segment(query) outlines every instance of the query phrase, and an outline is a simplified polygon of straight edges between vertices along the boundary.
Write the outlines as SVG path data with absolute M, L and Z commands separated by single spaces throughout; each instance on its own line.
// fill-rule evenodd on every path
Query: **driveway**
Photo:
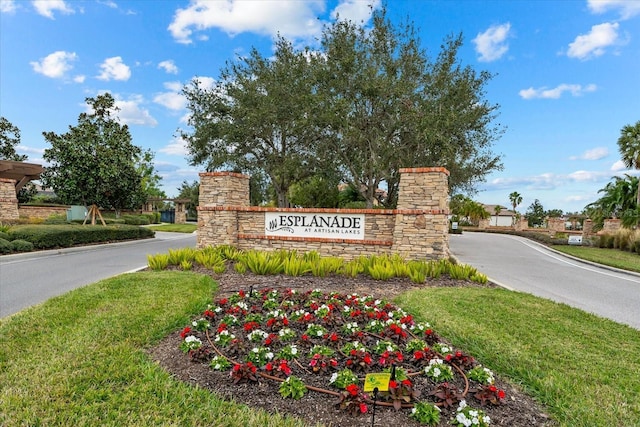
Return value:
M 195 247 L 196 241 L 196 234 L 156 232 L 156 238 L 127 242 L 47 251 L 0 256 L 0 318 L 17 312 L 27 307 L 43 302 L 50 298 L 97 281 L 146 266 L 147 262 L 146 258 L 147 254 L 166 253 L 170 248 Z
M 572 306 L 621 323 L 640 329 L 640 275 L 595 265 L 564 256 L 537 243 L 521 237 L 490 233 L 465 232 L 461 235 L 450 235 L 450 248 L 453 255 L 463 263 L 471 265 L 489 276 L 491 280 L 508 288 L 528 293 Z

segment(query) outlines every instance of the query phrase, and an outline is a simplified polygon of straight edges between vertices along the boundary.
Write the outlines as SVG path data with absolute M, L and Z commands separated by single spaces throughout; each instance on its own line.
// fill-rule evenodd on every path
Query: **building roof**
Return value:
M 16 181 L 15 187 L 16 193 L 28 182 L 32 180 L 36 180 L 40 178 L 40 174 L 45 170 L 42 166 L 38 164 L 4 160 L 0 160 L 0 178 L 10 179 Z
M 501 210 L 498 216 L 507 216 L 511 217 L 515 215 L 515 212 L 504 207 L 500 205 Z M 483 206 L 485 210 L 493 216 L 495 216 L 495 207 L 499 205 L 490 205 L 484 204 Z

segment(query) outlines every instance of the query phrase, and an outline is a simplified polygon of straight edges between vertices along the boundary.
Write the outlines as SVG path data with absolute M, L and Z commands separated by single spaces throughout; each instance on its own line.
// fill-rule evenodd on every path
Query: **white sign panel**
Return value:
M 283 212 L 265 212 L 265 235 L 270 236 L 309 237 L 334 238 L 356 240 L 364 240 L 364 232 L 365 214 L 359 214 L 311 213 Z
M 572 235 L 568 237 L 568 244 L 571 245 L 582 245 L 582 236 L 578 235 Z

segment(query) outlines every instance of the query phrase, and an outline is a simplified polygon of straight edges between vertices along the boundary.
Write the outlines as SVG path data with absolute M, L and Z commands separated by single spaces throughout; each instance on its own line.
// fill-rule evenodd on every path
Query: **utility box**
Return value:
M 85 206 L 76 206 L 74 205 L 67 209 L 67 221 L 80 220 L 84 220 L 87 214 L 87 210 Z

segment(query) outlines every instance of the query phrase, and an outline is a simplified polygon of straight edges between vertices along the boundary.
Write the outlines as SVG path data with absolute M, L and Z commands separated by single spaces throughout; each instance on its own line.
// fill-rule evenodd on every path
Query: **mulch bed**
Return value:
M 207 363 L 195 362 L 178 348 L 182 339 L 179 331 L 175 331 L 149 351 L 153 359 L 178 379 L 211 391 L 221 398 L 241 403 L 273 413 L 295 416 L 311 425 L 319 423 L 329 426 L 371 426 L 371 410 L 365 415 L 354 417 L 334 407 L 338 399 L 332 396 L 315 392 L 307 392 L 301 400 L 283 399 L 278 392 L 280 383 L 260 378 L 259 383 L 247 383 L 233 384 L 228 372 L 218 372 L 209 368 Z M 354 279 L 342 276 L 320 277 L 257 276 L 252 274 L 241 275 L 231 271 L 216 275 L 209 270 L 199 269 L 200 273 L 210 275 L 219 283 L 219 289 L 214 298 L 227 297 L 242 289 L 246 291 L 252 286 L 255 291 L 265 288 L 282 290 L 289 289 L 305 292 L 312 289 L 349 294 L 369 295 L 390 301 L 398 294 L 409 290 L 427 287 L 439 287 L 496 286 L 492 284 L 484 285 L 442 277 L 419 286 L 407 279 L 396 279 L 385 281 L 378 281 L 365 277 Z M 530 427 L 555 425 L 540 405 L 517 387 L 497 377 L 495 385 L 506 392 L 505 402 L 501 405 L 487 405 L 481 408 L 490 416 L 492 426 Z M 376 406 L 375 426 L 420 426 L 410 418 L 408 409 L 396 411 L 391 408 Z M 295 373 L 299 377 L 307 384 L 327 388 L 327 379 L 311 374 Z M 455 412 L 455 408 L 442 411 L 440 426 L 448 425 Z M 479 407 L 476 402 L 471 402 L 472 406 Z

